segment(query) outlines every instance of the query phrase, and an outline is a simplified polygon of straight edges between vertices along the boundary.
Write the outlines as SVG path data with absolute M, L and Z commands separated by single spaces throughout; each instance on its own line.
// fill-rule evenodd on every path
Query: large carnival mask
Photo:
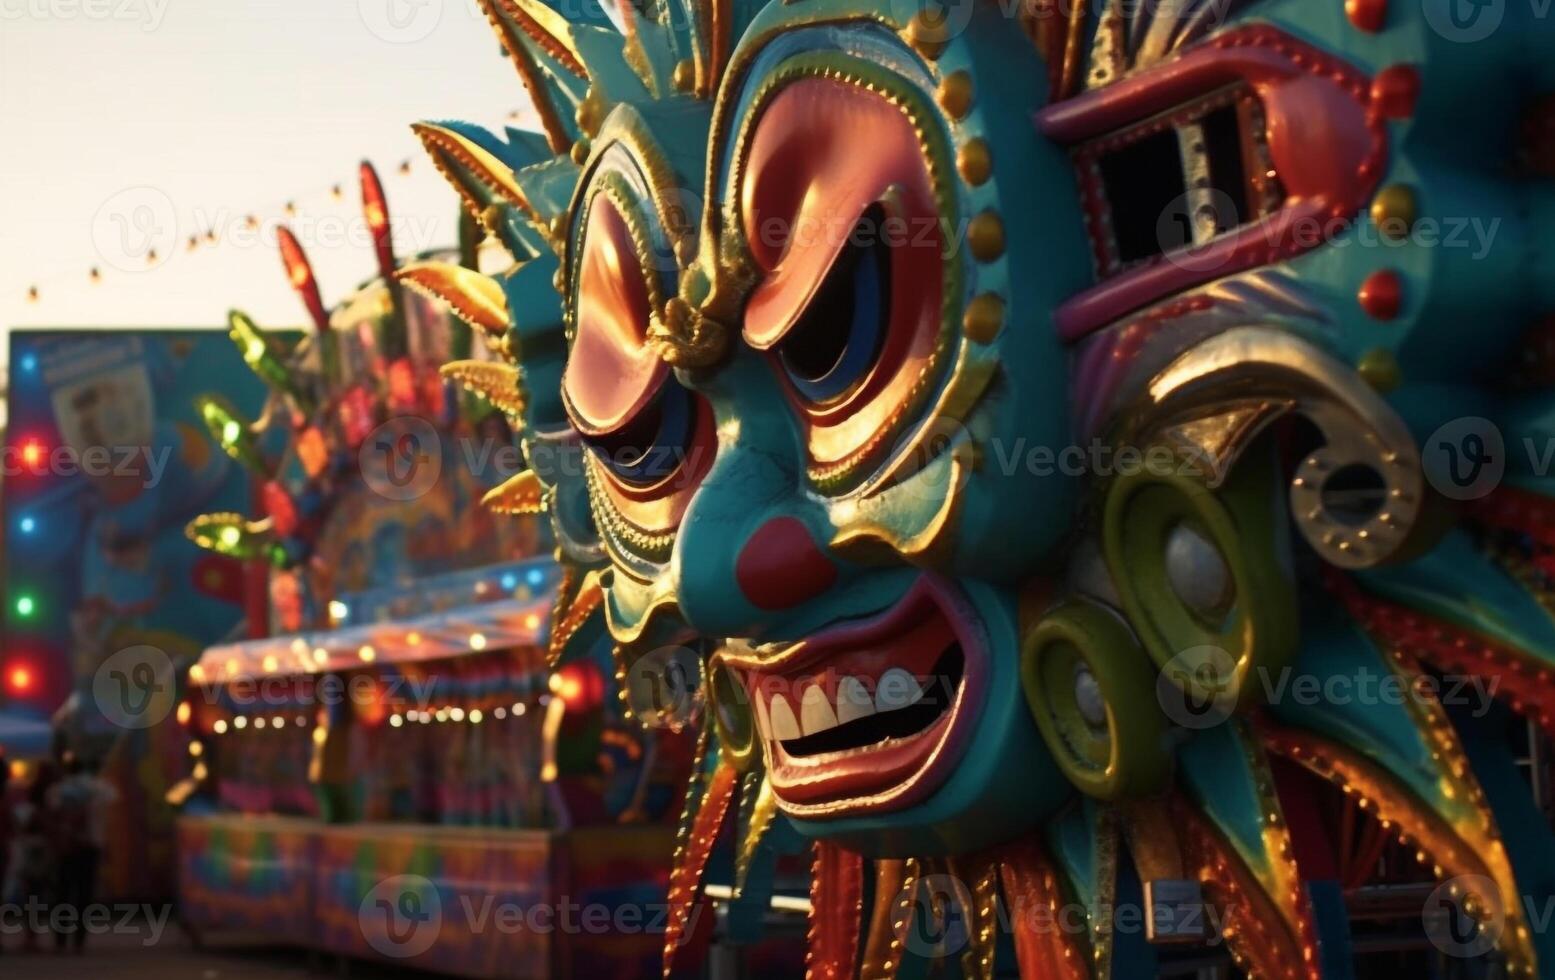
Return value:
M 1020 693 L 1016 584 L 1032 573 L 1069 529 L 1074 480 L 1024 467 L 1001 472 L 990 446 L 1062 447 L 1068 439 L 1066 363 L 1045 317 L 1086 275 L 1079 212 L 1061 179 L 1068 163 L 1029 132 L 1030 100 L 977 77 L 977 46 L 1006 47 L 998 16 L 980 14 L 931 71 L 903 38 L 868 7 L 772 8 L 751 26 L 723 78 L 709 150 L 708 204 L 698 253 L 671 302 L 614 275 L 630 233 L 602 190 L 581 208 L 569 306 L 578 319 L 564 390 L 575 425 L 598 451 L 587 466 L 595 511 L 616 565 L 607 598 L 612 631 L 624 643 L 666 642 L 679 627 L 728 641 L 712 662 L 708 687 L 728 752 L 763 755 L 779 806 L 813 833 L 867 836 L 917 830 L 956 839 L 956 818 L 977 814 L 962 833 L 1004 835 L 1063 798 Z M 1043 235 L 1006 235 L 1003 214 L 1044 214 Z M 643 474 L 635 455 L 669 466 Z M 995 162 L 1022 180 L 995 181 Z

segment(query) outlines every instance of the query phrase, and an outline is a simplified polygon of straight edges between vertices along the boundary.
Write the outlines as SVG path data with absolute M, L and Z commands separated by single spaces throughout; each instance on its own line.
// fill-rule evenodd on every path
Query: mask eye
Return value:
M 878 233 L 883 226 L 884 210 L 876 204 L 866 212 L 800 319 L 777 346 L 776 352 L 784 371 L 800 396 L 813 403 L 823 403 L 842 397 L 860 383 L 879 359 L 890 320 L 890 255 Z
M 675 475 L 690 456 L 696 420 L 689 394 L 679 385 L 671 382 L 664 385 L 660 393 L 624 427 L 607 435 L 586 438 L 586 443 L 618 480 L 634 488 L 646 489 L 661 483 Z

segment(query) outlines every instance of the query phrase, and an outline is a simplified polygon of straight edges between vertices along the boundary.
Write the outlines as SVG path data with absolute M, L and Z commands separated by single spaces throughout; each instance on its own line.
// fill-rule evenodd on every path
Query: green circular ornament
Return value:
M 1070 599 L 1048 613 L 1022 643 L 1021 677 L 1026 699 L 1039 730 L 1062 771 L 1081 792 L 1098 800 L 1113 801 L 1147 796 L 1164 789 L 1170 777 L 1171 761 L 1165 742 L 1165 724 L 1155 693 L 1155 671 L 1132 635 L 1113 613 L 1090 600 Z
M 1196 701 L 1246 706 L 1262 685 L 1250 682 L 1258 671 L 1279 671 L 1292 662 L 1298 649 L 1295 585 L 1284 564 L 1276 504 L 1283 499 L 1276 491 L 1273 461 L 1261 453 L 1245 456 L 1229 479 L 1217 489 L 1210 489 L 1199 475 L 1180 465 L 1150 465 L 1117 477 L 1106 497 L 1102 533 L 1104 555 L 1128 618 L 1154 662 L 1170 680 Z

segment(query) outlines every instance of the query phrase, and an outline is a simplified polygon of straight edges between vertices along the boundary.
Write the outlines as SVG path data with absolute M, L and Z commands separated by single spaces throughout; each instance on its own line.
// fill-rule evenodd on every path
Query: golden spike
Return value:
M 504 14 L 539 46 L 576 76 L 587 79 L 589 75 L 571 36 L 571 26 L 564 16 L 545 4 L 531 0 L 479 0 L 490 19 Z
M 509 365 L 483 361 L 463 360 L 443 365 L 441 373 L 444 377 L 483 397 L 498 409 L 515 418 L 521 418 L 525 408 L 525 401 L 520 389 L 520 375 L 518 369 Z
M 524 470 L 486 493 L 482 500 L 482 505 L 497 513 L 511 515 L 529 515 L 543 513 L 546 505 L 544 486 L 532 470 Z
M 755 857 L 768 832 L 773 825 L 778 812 L 777 801 L 770 782 L 763 770 L 747 775 L 743 789 L 745 793 L 755 792 L 755 797 L 750 807 L 747 829 L 740 842 L 736 860 L 735 895 L 742 893 Z
M 551 151 L 559 155 L 568 153 L 572 140 L 563 122 L 541 68 L 514 30 L 517 24 L 504 15 L 507 6 L 500 0 L 478 0 L 530 96 Z M 521 28 L 527 36 L 528 29 Z
M 505 292 L 495 279 L 457 264 L 437 261 L 417 261 L 405 264 L 395 274 L 395 278 L 425 296 L 447 303 L 459 318 L 494 338 L 501 338 L 510 326 Z
M 422 142 L 437 168 L 457 190 L 474 216 L 480 220 L 488 202 L 477 199 L 465 185 L 452 165 L 453 160 L 469 169 L 477 179 L 496 194 L 522 210 L 535 222 L 542 220 L 514 179 L 511 167 L 477 144 L 451 129 L 429 122 L 412 123 L 412 129 Z
M 598 570 L 592 570 L 582 577 L 575 590 L 571 587 L 576 574 L 572 568 L 563 565 L 563 581 L 558 588 L 551 618 L 551 635 L 547 653 L 549 665 L 555 666 L 559 661 L 568 642 L 602 604 L 603 593 Z M 625 690 L 626 673 L 624 666 L 618 663 L 618 692 L 630 717 L 630 708 L 626 705 Z M 619 647 L 613 647 L 613 654 L 619 658 L 621 654 Z

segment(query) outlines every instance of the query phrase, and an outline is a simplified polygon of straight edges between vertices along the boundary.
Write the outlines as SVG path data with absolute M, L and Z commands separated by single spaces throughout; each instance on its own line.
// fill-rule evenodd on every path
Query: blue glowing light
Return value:
M 516 589 L 517 585 L 517 580 L 515 575 L 511 573 L 506 573 L 501 578 L 500 582 L 502 590 L 509 591 Z
M 544 581 L 544 573 L 540 568 L 535 568 L 528 571 L 527 576 L 528 584 L 533 587 L 539 587 Z
M 32 534 L 36 528 L 36 522 L 34 518 L 30 517 L 23 517 L 19 523 L 19 529 L 24 534 Z

